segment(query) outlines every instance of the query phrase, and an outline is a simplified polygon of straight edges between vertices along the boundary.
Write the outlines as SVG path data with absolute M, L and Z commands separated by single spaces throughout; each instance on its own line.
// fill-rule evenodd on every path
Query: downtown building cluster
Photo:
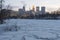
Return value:
M 21 17 L 32 16 L 37 16 L 35 15 L 39 16 L 38 15 L 46 14 L 45 9 L 45 7 L 44 6 L 40 8 L 42 9 L 40 10 L 39 6 L 33 7 L 35 6 L 31 7 L 33 8 L 27 11 L 26 12 L 25 7 L 24 5 L 22 9 L 19 9 L 19 14 Z
M 36 6 L 36 9 L 33 5 L 32 9 L 31 9 L 28 11 L 25 10 L 25 6 L 24 5 L 22 9 L 19 9 L 19 13 L 21 17 L 22 15 L 27 14 L 31 14 L 35 16 L 36 15 L 43 14 L 47 13 L 45 11 L 45 7 L 43 7 L 45 6 L 41 7 L 41 12 L 39 6 Z

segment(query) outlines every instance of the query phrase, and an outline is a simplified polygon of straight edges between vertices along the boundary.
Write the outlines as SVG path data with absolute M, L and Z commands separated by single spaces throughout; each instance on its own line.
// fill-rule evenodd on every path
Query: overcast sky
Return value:
M 5 4 L 8 5 L 9 4 L 14 7 L 13 9 L 17 10 L 18 8 L 22 8 L 22 7 L 25 3 L 26 7 L 26 11 L 27 10 L 33 6 L 33 5 L 41 7 L 41 6 L 45 6 L 46 8 L 46 10 L 50 11 L 57 10 L 60 6 L 60 0 L 5 0 Z

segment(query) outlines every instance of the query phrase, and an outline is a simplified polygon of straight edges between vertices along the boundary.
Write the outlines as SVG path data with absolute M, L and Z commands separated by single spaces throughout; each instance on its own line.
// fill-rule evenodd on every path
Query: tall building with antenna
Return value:
M 25 11 L 25 6 L 23 6 L 23 11 Z

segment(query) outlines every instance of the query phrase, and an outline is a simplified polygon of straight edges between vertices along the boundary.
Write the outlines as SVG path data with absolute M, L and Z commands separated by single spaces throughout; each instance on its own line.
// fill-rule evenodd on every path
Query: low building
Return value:
M 25 7 L 24 5 L 22 9 L 19 9 L 19 15 L 23 15 L 25 12 Z

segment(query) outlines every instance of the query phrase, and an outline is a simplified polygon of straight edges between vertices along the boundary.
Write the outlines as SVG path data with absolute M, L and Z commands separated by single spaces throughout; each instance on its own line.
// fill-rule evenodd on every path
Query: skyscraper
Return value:
M 25 6 L 23 6 L 23 10 L 25 11 Z
M 32 11 L 35 11 L 35 8 L 33 4 L 32 9 Z
M 45 14 L 45 7 L 43 7 L 45 6 L 41 7 L 41 13 L 44 14 Z
M 39 10 L 39 6 L 36 7 L 36 12 L 40 11 Z

